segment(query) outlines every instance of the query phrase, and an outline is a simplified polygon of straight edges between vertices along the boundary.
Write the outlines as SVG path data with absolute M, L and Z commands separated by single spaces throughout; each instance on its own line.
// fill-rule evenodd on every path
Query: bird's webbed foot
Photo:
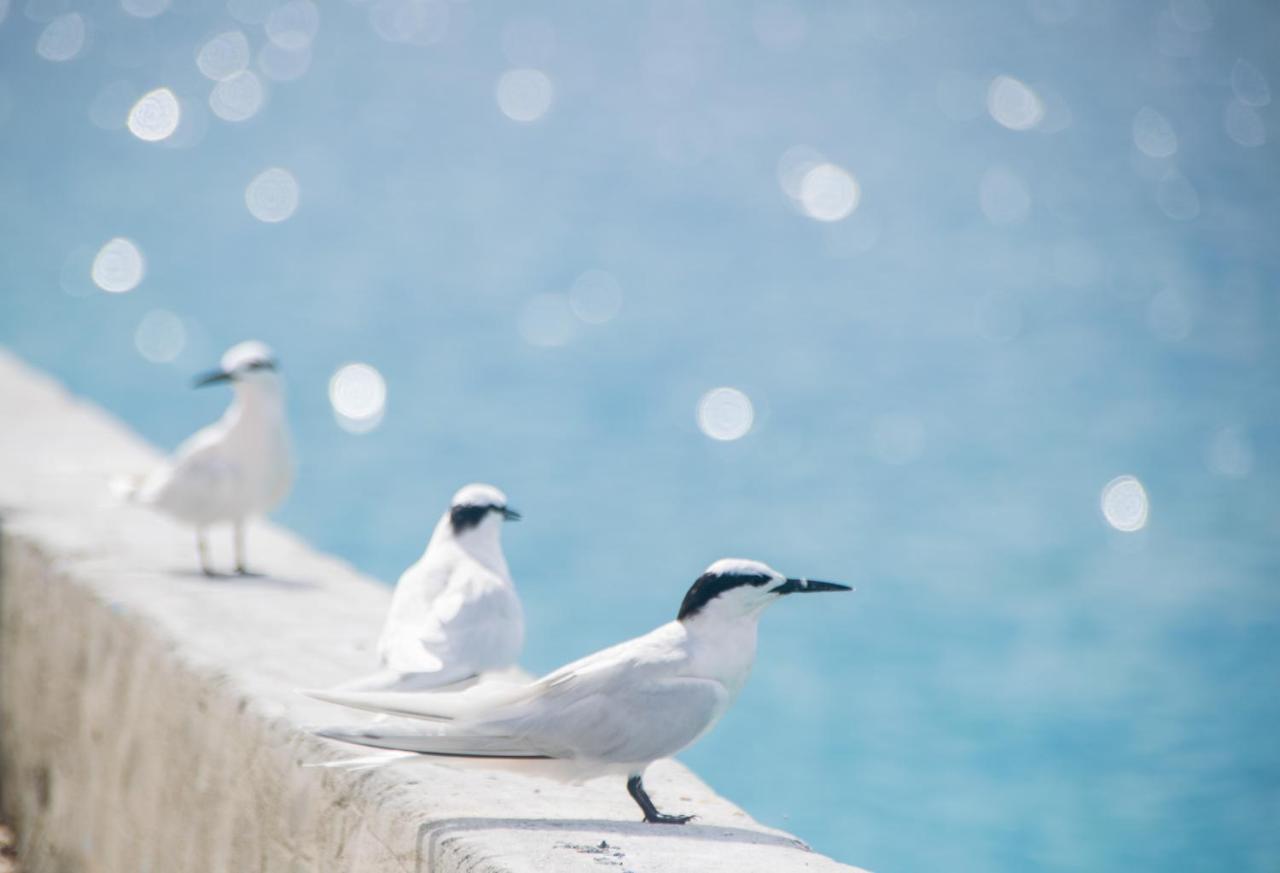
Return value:
M 652 815 L 646 815 L 644 820 L 648 823 L 667 824 L 685 824 L 696 817 L 693 815 L 678 815 L 666 814 L 655 811 Z
M 637 775 L 629 778 L 627 782 L 627 790 L 630 795 L 640 807 L 644 814 L 644 821 L 648 823 L 663 824 L 683 824 L 693 819 L 694 815 L 677 815 L 665 814 L 658 811 L 644 788 L 641 777 Z

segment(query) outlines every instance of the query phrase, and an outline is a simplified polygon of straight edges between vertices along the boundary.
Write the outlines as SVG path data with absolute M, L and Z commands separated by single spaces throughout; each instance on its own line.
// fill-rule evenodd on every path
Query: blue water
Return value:
M 783 602 L 764 618 L 758 667 L 736 709 L 683 759 L 753 814 L 875 871 L 1280 871 L 1280 8 L 1268 2 L 305 4 L 300 32 L 279 25 L 308 68 L 291 82 L 261 74 L 266 104 L 249 121 L 227 122 L 210 113 L 212 85 L 195 66 L 197 49 L 218 32 L 240 29 L 259 53 L 272 0 L 179 1 L 152 19 L 129 16 L 114 2 L 0 0 L 0 341 L 167 447 L 215 416 L 227 395 L 186 390 L 189 379 L 234 341 L 255 336 L 273 344 L 285 365 L 301 477 L 277 518 L 360 568 L 391 581 L 419 552 L 448 495 L 470 479 L 504 486 L 527 520 L 507 532 L 509 559 L 529 608 L 528 667 L 542 670 L 670 619 L 691 579 L 724 555 L 760 557 L 789 573 L 848 581 L 857 595 Z M 846 169 L 861 187 L 853 215 L 816 221 L 794 205 L 779 180 L 796 145 Z M 327 395 L 333 371 L 351 360 L 375 366 L 389 389 L 382 424 L 356 435 L 339 426 Z M 717 385 L 743 390 L 755 406 L 754 426 L 736 442 L 711 440 L 698 429 L 698 398 Z M 510 120 L 495 100 L 496 83 L 511 68 L 542 69 L 555 90 L 546 113 L 530 123 Z M 129 293 L 106 294 L 90 282 L 90 262 L 110 238 L 131 238 L 146 259 L 146 277 Z M 560 295 L 587 269 L 602 269 L 623 289 L 620 314 L 601 325 L 577 322 Z M 168 142 L 144 143 L 122 127 L 132 100 L 167 86 L 178 96 L 184 119 Z M 245 188 L 260 171 L 288 169 L 300 191 L 297 212 L 280 224 L 257 221 L 246 208 Z M 1140 480 L 1150 505 L 1145 528 L 1117 531 L 1099 508 L 1106 483 L 1123 474 Z M 145 359 L 138 324 L 155 309 L 176 314 L 186 341 Z M 83 44 L 46 38 L 49 21 L 77 11 L 86 25 Z M 381 31 L 415 21 L 422 45 L 388 42 Z M 1121 526 L 1141 524 L 1141 504 L 1117 509 Z

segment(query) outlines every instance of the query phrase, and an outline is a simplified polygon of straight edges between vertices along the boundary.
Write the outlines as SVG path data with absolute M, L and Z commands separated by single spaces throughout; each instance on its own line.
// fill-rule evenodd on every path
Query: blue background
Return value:
M 257 53 L 269 3 L 200 4 L 186 0 L 145 21 L 108 2 L 0 1 L 0 340 L 168 448 L 219 413 L 227 395 L 186 388 L 233 341 L 268 341 L 283 360 L 301 475 L 278 519 L 388 583 L 417 556 L 452 490 L 477 478 L 501 485 L 526 517 L 505 539 L 530 620 L 526 665 L 540 671 L 668 620 L 697 572 L 724 554 L 762 558 L 788 573 L 852 582 L 856 596 L 782 602 L 763 619 L 757 670 L 734 711 L 683 758 L 729 798 L 841 859 L 881 871 L 1280 871 L 1280 532 L 1277 362 L 1280 174 L 1272 104 L 1246 89 L 1266 142 L 1243 146 L 1226 124 L 1239 59 L 1277 83 L 1280 10 L 1272 3 L 932 2 L 461 4 L 422 1 L 444 30 L 430 46 L 386 42 L 369 23 L 381 4 L 324 3 L 305 76 L 268 85 L 266 107 L 238 125 L 211 116 L 195 52 L 214 33 L 241 28 Z M 587 268 L 608 270 L 624 290 L 621 314 L 550 349 L 527 342 L 520 321 L 534 295 L 563 292 Z M 820 223 L 797 211 L 779 184 L 779 157 L 802 143 L 852 172 L 862 188 L 858 209 L 842 222 Z M 163 85 L 178 94 L 185 118 L 172 144 L 143 142 L 121 127 L 90 122 L 107 86 L 133 96 Z M 326 391 L 331 373 L 350 360 L 375 365 L 389 386 L 384 421 L 362 436 L 338 427 Z M 746 391 L 757 410 L 753 430 L 735 443 L 708 440 L 694 417 L 699 396 L 720 384 Z M 518 124 L 499 111 L 494 86 L 508 68 L 542 68 L 556 89 L 545 117 Z M 132 238 L 146 257 L 146 279 L 131 293 L 103 294 L 88 281 L 93 253 L 114 236 Z M 264 225 L 245 209 L 245 185 L 268 166 L 288 167 L 301 187 L 296 215 Z M 1047 107 L 1037 130 L 1008 130 L 984 106 L 988 84 L 1002 74 L 1028 83 Z M 1104 484 L 1122 473 L 1139 477 L 1151 499 L 1149 525 L 1134 534 L 1111 529 L 1098 506 Z M 172 364 L 149 363 L 134 346 L 139 320 L 158 307 L 182 318 L 189 341 Z M 88 41 L 75 59 L 53 64 L 34 51 L 45 21 L 74 8 L 88 21 Z M 1026 196 L 1004 224 L 985 216 L 979 195 L 992 168 L 1018 179 Z M 1148 106 L 1176 131 L 1176 153 L 1154 159 L 1135 147 L 1134 120 Z

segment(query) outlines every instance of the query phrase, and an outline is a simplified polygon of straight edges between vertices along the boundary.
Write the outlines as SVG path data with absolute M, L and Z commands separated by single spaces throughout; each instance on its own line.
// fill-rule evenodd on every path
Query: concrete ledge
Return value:
M 156 456 L 121 425 L 0 350 L 0 545 L 0 810 L 17 829 L 29 871 L 478 871 L 853 870 L 810 851 L 789 835 L 762 827 L 673 761 L 659 762 L 647 780 L 658 804 L 698 812 L 698 821 L 680 829 L 643 825 L 617 779 L 577 786 L 426 759 L 361 772 L 300 766 L 353 757 L 361 752 L 308 735 L 306 725 L 360 720 L 294 693 L 295 688 L 327 685 L 366 671 L 390 591 L 279 529 L 261 524 L 252 530 L 251 554 L 266 578 L 206 580 L 196 573 L 190 532 L 146 511 L 112 505 L 107 486 L 114 474 L 144 470 Z

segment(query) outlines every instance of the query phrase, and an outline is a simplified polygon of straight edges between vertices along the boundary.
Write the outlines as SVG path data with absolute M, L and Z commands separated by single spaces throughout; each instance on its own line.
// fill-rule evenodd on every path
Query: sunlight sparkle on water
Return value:
M 145 359 L 154 363 L 168 363 L 174 361 L 181 353 L 186 346 L 187 336 L 185 327 L 181 319 L 172 312 L 162 309 L 156 309 L 148 312 L 141 320 L 135 332 L 134 340 L 136 348 Z
M 1102 490 L 1100 499 L 1101 509 L 1105 519 L 1115 529 L 1124 532 L 1135 532 L 1144 528 L 1148 520 L 1149 506 L 1147 493 L 1139 480 L 1131 475 L 1122 475 L 1108 482 Z
M 748 396 L 740 390 L 732 387 L 717 387 L 705 393 L 699 401 L 697 409 L 697 422 L 700 429 L 706 436 L 718 441 L 731 441 L 739 439 L 749 433 L 754 421 L 754 408 Z
M 1030 213 L 1032 202 L 1030 193 L 1025 183 L 1019 175 L 1004 167 L 996 166 L 987 170 L 981 181 L 979 191 L 979 205 L 985 217 L 994 225 L 1009 225 L 1023 222 Z
M 1266 144 L 1266 129 L 1262 118 L 1253 107 L 1237 99 L 1233 99 L 1228 104 L 1224 112 L 1223 122 L 1225 131 L 1230 138 L 1239 145 L 1249 148 L 1257 147 Z
M 1136 114 L 1132 124 L 1132 135 L 1135 146 L 1145 155 L 1155 158 L 1169 157 L 1176 153 L 1178 148 L 1178 139 L 1172 126 L 1162 114 L 1150 107 L 1143 106 Z
M 265 90 L 258 76 L 250 70 L 244 70 L 216 84 L 210 95 L 209 104 L 212 112 L 224 121 L 241 122 L 253 117 L 262 107 L 265 97 Z
M 1157 203 L 1166 216 L 1176 221 L 1188 221 L 1198 217 L 1200 210 L 1199 196 L 1195 188 L 1181 173 L 1174 170 L 1165 175 L 1157 187 L 1156 196 Z
M 406 43 L 418 45 L 430 45 L 442 41 L 447 34 L 450 20 L 449 5 L 445 0 L 378 0 L 370 8 L 370 21 L 374 30 L 381 38 L 390 42 Z
M 1232 90 L 1239 101 L 1249 106 L 1258 107 L 1266 105 L 1270 102 L 1271 97 L 1269 84 L 1264 74 L 1256 67 L 1243 59 L 1238 59 L 1234 64 L 1231 75 Z
M 620 312 L 622 304 L 622 289 L 615 277 L 601 269 L 588 269 L 576 278 L 570 288 L 569 295 L 570 306 L 574 314 L 582 321 L 589 324 L 602 324 L 611 320 Z
M 91 276 L 95 284 L 104 291 L 115 293 L 128 292 L 137 286 L 142 280 L 145 274 L 145 261 L 137 245 L 127 238 L 118 237 L 110 240 L 101 248 L 95 257 L 91 269 Z
M 262 172 L 251 181 L 245 190 L 245 202 L 250 213 L 259 220 L 268 223 L 276 223 L 284 221 L 291 217 L 296 210 L 299 202 L 299 187 L 294 175 L 284 168 L 274 167 Z
M 538 120 L 549 110 L 553 99 L 554 88 L 548 76 L 540 70 L 527 68 L 510 70 L 501 76 L 496 87 L 496 97 L 500 110 L 510 119 L 526 123 Z
M 296 51 L 309 47 L 318 30 L 320 21 L 319 7 L 310 0 L 289 0 L 271 11 L 264 24 L 265 31 L 272 42 L 287 50 Z
M 169 88 L 158 88 L 143 95 L 133 106 L 128 114 L 127 125 L 130 132 L 139 139 L 149 142 L 158 142 L 171 136 L 177 128 L 181 117 L 181 109 L 177 98 Z
M 1243 479 L 1249 476 L 1253 468 L 1254 456 L 1252 446 L 1246 433 L 1240 427 L 1229 426 L 1220 429 L 1214 436 L 1208 448 L 1206 460 L 1210 470 L 1220 476 L 1233 479 Z
M 519 320 L 519 329 L 522 336 L 529 344 L 541 347 L 556 347 L 565 345 L 573 337 L 575 330 L 574 314 L 567 295 L 558 293 L 544 293 L 533 296 L 524 307 Z
M 1000 75 L 992 79 L 987 91 L 987 109 L 992 118 L 1001 125 L 1012 130 L 1023 131 L 1033 129 L 1044 116 L 1044 105 L 1040 98 L 1032 88 L 1022 81 L 1007 75 Z
M 351 433 L 366 433 L 377 427 L 381 422 L 385 412 L 387 389 L 383 376 L 376 368 L 364 362 L 354 362 L 341 366 L 330 379 L 328 394 L 338 424 Z
M 813 219 L 826 222 L 840 221 L 850 215 L 857 206 L 861 195 L 859 186 L 853 175 L 843 168 L 831 163 L 821 163 L 806 171 L 800 184 L 800 203 L 805 213 Z
M 48 23 L 37 39 L 36 51 L 39 56 L 49 61 L 62 62 L 74 59 L 84 47 L 86 36 L 86 26 L 84 18 L 78 13 L 61 14 Z
M 121 6 L 126 13 L 135 17 L 144 19 L 156 17 L 169 8 L 170 0 L 121 0 Z
M 250 47 L 246 35 L 241 31 L 236 30 L 218 34 L 207 41 L 199 50 L 196 60 L 197 66 L 201 73 L 211 80 L 220 81 L 226 80 L 247 69 L 250 61 Z

